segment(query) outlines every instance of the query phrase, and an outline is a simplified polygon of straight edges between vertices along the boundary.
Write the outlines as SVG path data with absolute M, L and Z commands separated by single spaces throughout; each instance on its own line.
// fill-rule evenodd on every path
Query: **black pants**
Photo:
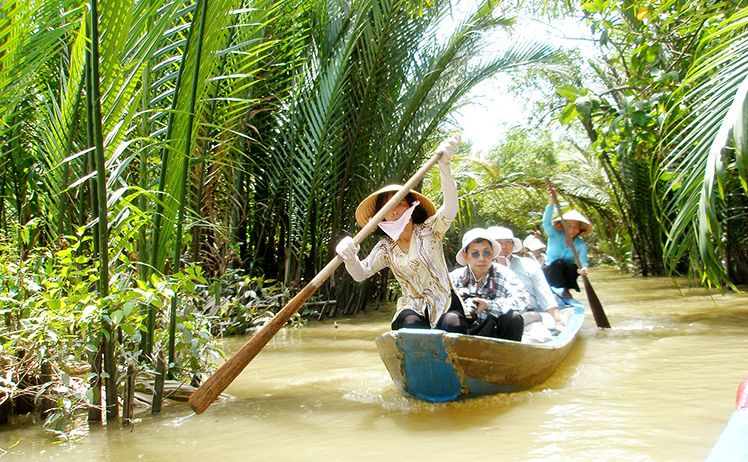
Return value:
M 566 289 L 575 289 L 578 293 L 580 290 L 577 280 L 578 276 L 578 269 L 577 265 L 561 259 L 557 259 L 543 269 L 547 280 L 551 286 Z
M 477 321 L 468 328 L 468 334 L 510 340 L 521 341 L 524 327 L 524 320 L 521 314 L 515 310 L 511 310 L 498 316 L 489 315 L 488 318 L 482 321 Z
M 458 297 L 454 292 L 451 292 L 451 304 L 449 310 L 443 314 L 437 322 L 436 328 L 450 332 L 463 334 L 467 333 L 467 321 L 462 306 Z M 411 309 L 405 309 L 399 313 L 395 320 L 391 324 L 391 330 L 397 330 L 404 328 L 420 328 L 427 329 L 431 328 L 427 309 L 424 316 Z

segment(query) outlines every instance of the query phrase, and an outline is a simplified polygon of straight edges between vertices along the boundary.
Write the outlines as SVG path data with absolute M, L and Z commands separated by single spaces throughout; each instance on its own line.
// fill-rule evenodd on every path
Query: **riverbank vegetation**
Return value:
M 0 338 L 0 420 L 12 412 L 39 407 L 50 428 L 63 432 L 67 415 L 85 407 L 92 421 L 105 419 L 130 418 L 133 388 L 147 385 L 158 413 L 165 376 L 197 383 L 221 353 L 215 341 L 225 334 L 244 334 L 268 319 L 334 255 L 334 245 L 343 235 L 355 233 L 354 208 L 366 194 L 384 184 L 405 180 L 453 126 L 450 117 L 477 84 L 499 73 L 512 73 L 518 87 L 540 95 L 533 128 L 512 130 L 490 153 L 477 158 L 465 142 L 455 168 L 461 199 L 460 214 L 447 239 L 453 255 L 461 231 L 477 225 L 506 224 L 522 235 L 538 228 L 546 176 L 554 179 L 567 203 L 581 208 L 595 221 L 597 256 L 641 275 L 689 274 L 705 286 L 723 288 L 743 283 L 748 270 L 745 104 L 748 9 L 739 2 L 610 1 L 506 4 L 485 0 L 468 7 L 444 0 L 274 1 L 203 0 L 167 3 L 161 0 L 33 0 L 0 5 L 0 306 L 3 317 Z M 512 34 L 519 12 L 534 8 L 538 16 L 584 15 L 598 54 L 589 59 L 553 44 Z M 356 285 L 340 271 L 317 296 L 354 312 L 388 291 L 387 275 Z M 510 34 L 501 49 L 487 48 L 485 35 L 500 29 Z M 431 198 L 439 194 L 438 176 L 430 176 L 422 187 Z M 564 131 L 548 130 L 554 120 L 564 123 Z

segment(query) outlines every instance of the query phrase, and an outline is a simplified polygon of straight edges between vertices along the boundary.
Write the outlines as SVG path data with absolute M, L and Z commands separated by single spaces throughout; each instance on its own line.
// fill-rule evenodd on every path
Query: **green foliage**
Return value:
M 672 193 L 665 205 L 672 219 L 667 223 L 666 262 L 670 271 L 676 271 L 683 260 L 687 260 L 690 267 L 704 284 L 719 287 L 746 282 L 745 276 L 748 265 L 748 243 L 745 238 L 748 191 L 748 167 L 746 163 L 746 103 L 748 99 L 748 77 L 745 51 L 748 46 L 748 9 L 743 8 L 720 22 L 705 18 L 706 27 L 697 45 L 698 55 L 678 90 L 673 96 L 674 103 L 665 130 L 663 149 L 667 153 L 660 176 Z
M 518 236 L 523 237 L 537 229 L 545 202 L 543 194 L 545 181 L 561 168 L 558 151 L 561 147 L 552 140 L 548 132 L 533 131 L 518 129 L 510 131 L 500 145 L 490 151 L 487 158 L 495 169 L 494 175 L 484 187 L 486 199 L 479 214 L 487 219 L 489 225 L 496 224 L 513 228 Z
M 189 380 L 194 373 L 208 370 L 222 355 L 215 342 L 216 335 L 243 333 L 271 317 L 288 292 L 269 281 L 233 275 L 229 278 L 208 283 L 199 266 L 191 265 L 167 280 L 152 274 L 150 283 L 132 278 L 131 270 L 112 273 L 109 298 L 101 300 L 96 294 L 97 262 L 90 260 L 92 239 L 80 233 L 64 237 L 57 250 L 37 248 L 21 261 L 7 239 L 0 241 L 0 298 L 3 302 L 2 319 L 4 326 L 0 333 L 0 360 L 6 380 L 2 385 L 8 400 L 31 395 L 37 400 L 52 399 L 57 407 L 47 421 L 48 426 L 63 436 L 65 427 L 75 411 L 86 406 L 89 373 L 82 372 L 87 368 L 87 354 L 97 352 L 105 321 L 111 324 L 118 337 L 117 364 L 123 365 L 138 361 L 140 340 L 145 331 L 144 316 L 140 307 L 152 306 L 159 314 L 155 351 L 166 350 L 166 308 L 175 294 L 180 294 L 180 308 L 177 324 L 176 348 L 179 355 L 174 367 L 179 377 Z M 28 377 L 38 377 L 42 362 L 51 363 L 54 373 L 50 384 L 29 385 Z M 209 299 L 210 287 L 222 286 L 237 293 Z M 153 374 L 149 367 L 143 364 L 140 371 L 147 376 Z
M 405 0 L 338 2 L 325 0 L 259 1 L 250 5 L 234 0 L 165 3 L 158 0 L 36 0 L 0 4 L 0 228 L 3 232 L 0 278 L 5 328 L 1 333 L 7 368 L 38 372 L 39 358 L 29 354 L 20 366 L 19 351 L 42 351 L 55 367 L 55 384 L 68 380 L 76 398 L 57 399 L 59 413 L 48 423 L 61 431 L 66 416 L 84 400 L 89 377 L 65 372 L 68 362 L 85 363 L 104 343 L 110 405 L 124 377 L 117 368 L 136 362 L 140 374 L 152 375 L 154 355 L 170 349 L 171 371 L 184 378 L 203 370 L 219 355 L 211 341 L 216 335 L 247 332 L 265 321 L 291 294 L 273 279 L 298 288 L 332 256 L 332 245 L 345 230 L 353 230 L 353 208 L 365 194 L 387 182 L 400 181 L 414 172 L 448 126 L 450 112 L 474 85 L 494 73 L 547 62 L 554 57 L 553 47 L 537 43 L 515 42 L 493 60 L 475 59 L 483 46 L 482 33 L 512 22 L 499 14 L 494 1 L 482 1 L 447 34 L 442 28 L 453 5 L 447 0 L 420 2 Z M 233 270 L 242 266 L 254 279 Z M 12 378 L 14 394 L 21 384 Z
M 62 431 L 73 412 L 84 405 L 86 396 L 85 376 L 72 376 L 70 369 L 74 369 L 85 360 L 85 349 L 99 331 L 100 301 L 92 288 L 97 280 L 96 265 L 90 261 L 90 238 L 80 239 L 78 235 L 62 238 L 59 250 L 37 249 L 24 260 L 19 260 L 8 240 L 2 239 L 0 247 L 0 297 L 3 301 L 3 328 L 0 332 L 0 363 L 3 367 L 5 399 L 13 400 L 26 396 L 36 400 L 51 399 L 57 408 L 48 419 L 49 428 Z M 52 383 L 38 383 L 36 379 L 44 362 L 49 363 L 55 372 Z
M 264 272 L 293 285 L 310 278 L 331 258 L 333 245 L 345 233 L 354 234 L 354 209 L 361 199 L 384 184 L 404 181 L 419 167 L 429 149 L 433 148 L 447 126 L 447 116 L 467 91 L 484 78 L 498 72 L 548 61 L 553 55 L 553 49 L 545 44 L 516 43 L 492 61 L 484 62 L 474 59 L 482 43 L 481 33 L 509 23 L 510 19 L 496 15 L 493 2 L 484 1 L 448 35 L 438 26 L 448 15 L 449 1 L 434 1 L 415 16 L 400 0 L 381 2 L 354 2 L 350 7 L 329 2 L 314 32 L 315 41 L 304 44 L 309 60 L 295 70 L 295 77 L 285 107 L 280 108 L 261 133 L 278 132 L 279 136 L 267 138 L 267 155 L 254 166 L 254 182 L 250 190 L 255 196 L 256 217 L 264 217 L 260 222 L 249 222 L 254 238 L 247 243 L 255 248 L 247 257 L 262 265 Z M 345 278 L 338 286 L 345 291 L 350 282 Z M 281 244 L 285 247 L 283 254 L 276 248 Z M 348 298 L 339 293 L 330 296 Z M 284 272 L 277 271 L 284 264 Z
M 547 203 L 546 180 L 551 179 L 559 191 L 564 207 L 575 207 L 582 210 L 595 224 L 596 232 L 593 237 L 587 239 L 592 247 L 592 256 L 596 262 L 615 262 L 624 267 L 629 260 L 625 254 L 631 250 L 629 244 L 621 234 L 615 215 L 606 183 L 599 176 L 600 165 L 593 159 L 572 155 L 569 146 L 553 139 L 548 131 L 517 128 L 509 131 L 502 142 L 488 153 L 485 159 L 480 160 L 469 157 L 469 150 L 461 151 L 461 156 L 454 170 L 460 197 L 460 211 L 455 224 L 450 230 L 447 254 L 454 255 L 459 248 L 462 234 L 473 227 L 508 226 L 518 238 L 523 239 L 531 233 L 542 232 L 541 221 L 543 211 Z M 428 191 L 434 191 L 433 176 L 427 183 Z
M 658 198 L 666 196 L 666 183 L 655 180 L 664 155 L 659 150 L 661 124 L 672 105 L 671 96 L 691 63 L 691 55 L 683 50 L 691 50 L 700 30 L 699 25 L 690 19 L 695 11 L 689 2 L 629 1 L 590 1 L 579 4 L 599 45 L 600 58 L 588 62 L 594 75 L 585 77 L 577 68 L 571 82 L 556 82 L 556 93 L 564 102 L 564 107 L 557 115 L 563 124 L 579 124 L 589 140 L 589 149 L 598 159 L 607 178 L 614 205 L 626 228 L 632 247 L 633 262 L 644 275 L 664 273 L 663 253 L 664 231 L 661 224 L 667 220 Z M 710 4 L 710 12 L 718 7 Z
M 285 304 L 289 296 L 288 290 L 280 285 L 275 280 L 252 276 L 244 276 L 234 270 L 230 270 L 222 278 L 211 283 L 202 293 L 204 312 L 215 319 L 213 323 L 213 331 L 215 335 L 241 335 L 246 334 L 263 325 Z
M 574 11 L 583 14 L 597 43 L 598 55 L 584 62 L 570 53 L 565 74 L 533 73 L 555 87 L 555 94 L 543 103 L 542 112 L 552 111 L 562 123 L 584 132 L 589 144 L 576 141 L 580 149 L 596 156 L 605 174 L 618 221 L 624 225 L 616 234 L 609 234 L 608 242 L 615 247 L 630 241 L 632 261 L 644 275 L 685 272 L 696 276 L 700 283 L 714 288 L 744 282 L 748 269 L 748 250 L 744 236 L 747 191 L 743 107 L 745 103 L 745 69 L 746 3 L 727 1 L 595 0 L 578 2 L 552 2 L 544 12 Z M 528 80 L 539 89 L 538 80 Z

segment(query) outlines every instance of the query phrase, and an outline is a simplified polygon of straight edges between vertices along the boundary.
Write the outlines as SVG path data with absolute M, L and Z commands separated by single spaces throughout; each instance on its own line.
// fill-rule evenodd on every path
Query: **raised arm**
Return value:
M 553 215 L 555 207 L 551 204 L 548 204 L 544 210 L 542 221 L 542 226 L 545 233 L 548 237 L 552 236 L 556 230 L 552 222 Z
M 587 257 L 588 253 L 588 245 L 580 238 L 575 240 L 575 245 L 579 258 L 582 268 L 586 268 L 589 266 Z
M 441 207 L 441 212 L 444 217 L 451 220 L 455 218 L 459 209 L 459 204 L 456 184 L 452 172 L 450 164 L 452 157 L 456 154 L 460 140 L 459 134 L 457 136 L 446 139 L 439 146 L 437 151 L 442 153 L 438 163 L 440 171 L 442 190 L 444 201 Z

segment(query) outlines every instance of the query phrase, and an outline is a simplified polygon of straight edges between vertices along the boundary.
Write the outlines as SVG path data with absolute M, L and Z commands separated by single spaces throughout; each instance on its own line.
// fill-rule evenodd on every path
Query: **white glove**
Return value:
M 354 242 L 353 238 L 347 236 L 342 239 L 336 246 L 336 253 L 345 261 L 349 261 L 357 258 L 358 253 L 360 248 L 359 244 Z
M 442 154 L 439 159 L 439 163 L 445 166 L 449 164 L 453 156 L 457 153 L 460 140 L 460 135 L 456 135 L 441 142 L 436 150 Z

